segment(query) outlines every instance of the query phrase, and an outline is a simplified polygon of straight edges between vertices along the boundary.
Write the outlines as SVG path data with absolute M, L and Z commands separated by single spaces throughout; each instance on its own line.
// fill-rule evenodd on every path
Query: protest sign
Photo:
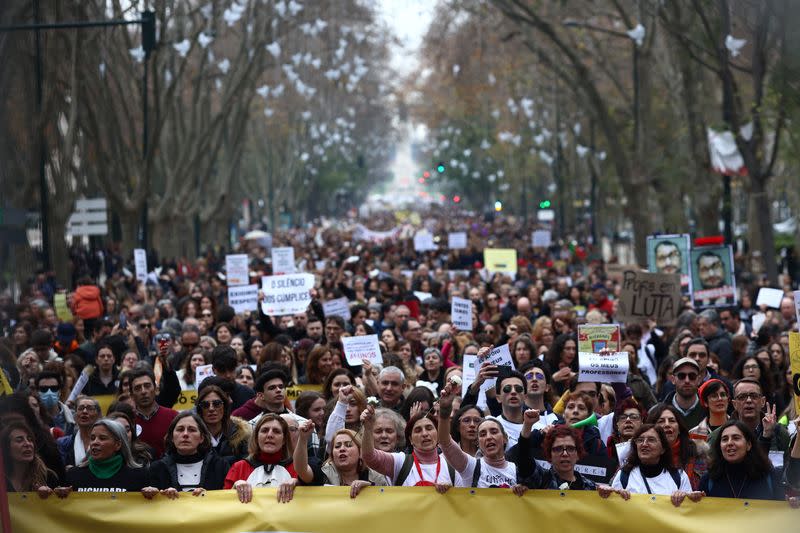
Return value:
M 214 365 L 210 364 L 198 366 L 195 370 L 195 386 L 198 390 L 203 381 L 208 377 L 215 376 L 212 366 Z
M 648 271 L 652 273 L 671 274 L 680 274 L 681 290 L 683 295 L 690 295 L 692 290 L 692 282 L 690 256 L 690 234 L 685 234 L 648 236 L 646 241 L 647 253 Z
M 609 279 L 617 283 L 621 284 L 624 276 L 624 272 L 629 271 L 638 272 L 644 270 L 640 266 L 631 264 L 607 264 L 604 268 Z
M 451 304 L 451 321 L 454 326 L 463 331 L 472 331 L 473 327 L 472 322 L 473 321 L 472 314 L 472 302 L 471 300 L 458 297 L 453 297 Z
M 507 343 L 492 350 L 484 358 L 480 358 L 478 362 L 478 369 L 485 363 L 500 366 L 507 366 L 516 369 Z M 481 390 L 489 390 L 495 386 L 496 378 L 491 378 L 486 380 L 481 387 Z
M 448 234 L 448 248 L 452 250 L 459 249 L 463 249 L 467 248 L 468 239 L 466 232 L 452 232 Z
M 350 321 L 351 315 L 348 298 L 344 297 L 331 300 L 323 303 L 323 311 L 326 317 L 329 316 L 339 316 L 346 321 Z
M 552 244 L 551 230 L 535 230 L 532 234 L 531 240 L 533 248 L 547 248 Z
M 276 247 L 272 249 L 272 270 L 275 275 L 293 273 L 296 271 L 295 264 L 294 247 Z
M 770 308 L 779 309 L 781 301 L 783 298 L 784 293 L 782 290 L 773 288 L 762 287 L 758 293 L 756 305 L 758 307 L 765 305 Z
M 756 334 L 760 331 L 760 329 L 766 321 L 766 314 L 759 312 L 752 315 L 751 320 L 752 332 Z
M 621 332 L 619 324 L 601 324 L 597 325 L 589 324 L 578 325 L 578 352 L 599 353 L 602 349 L 607 349 L 617 353 L 620 350 Z
M 713 246 L 691 249 L 692 278 L 692 299 L 694 306 L 698 308 L 709 307 L 725 307 L 737 305 L 737 297 L 732 248 L 729 244 L 725 246 Z
M 579 352 L 579 374 L 578 381 L 613 383 L 615 382 L 622 383 L 626 383 L 629 366 L 629 356 L 627 352 L 619 352 L 601 355 L 593 353 Z
M 146 253 L 144 249 L 134 249 L 134 260 L 136 279 L 141 282 L 146 282 L 147 276 L 147 260 Z
M 419 301 L 424 303 L 425 301 L 433 298 L 433 297 L 432 293 L 420 291 L 413 291 L 414 296 L 418 299 L 419 299 Z
M 348 364 L 356 366 L 362 364 L 362 360 L 366 359 L 374 364 L 382 364 L 382 357 L 378 337 L 377 335 L 367 335 L 363 336 L 343 337 L 341 338 L 345 354 Z
M 230 254 L 226 256 L 226 267 L 227 285 L 230 286 L 247 285 L 249 282 L 249 263 L 247 254 Z
M 800 412 L 800 333 L 796 332 L 789 332 L 789 347 L 790 357 L 791 379 L 791 386 L 797 411 Z
M 618 304 L 618 308 L 615 318 L 621 322 L 637 322 L 649 319 L 654 319 L 659 326 L 670 326 L 674 325 L 682 308 L 681 289 L 678 274 L 663 274 L 643 272 L 626 271 L 623 276 L 622 287 Z
M 305 311 L 311 300 L 310 291 L 314 285 L 314 275 L 308 273 L 268 276 L 262 277 L 262 289 L 264 293 L 264 299 L 261 303 L 264 314 L 271 315 L 283 315 L 297 313 Z
M 517 274 L 517 253 L 516 249 L 506 249 L 488 248 L 484 250 L 484 264 L 487 271 L 491 273 L 496 273 L 496 272 L 513 274 Z
M 62 293 L 54 294 L 54 305 L 56 314 L 60 321 L 65 322 L 69 322 L 73 320 L 73 316 L 67 304 L 66 294 Z
M 432 234 L 428 232 L 423 230 L 418 232 L 413 239 L 414 246 L 414 250 L 418 252 L 423 252 L 438 249 L 434 242 Z
M 258 284 L 252 284 L 250 285 L 228 287 L 228 303 L 234 310 L 237 314 L 249 311 L 256 311 L 258 308 Z

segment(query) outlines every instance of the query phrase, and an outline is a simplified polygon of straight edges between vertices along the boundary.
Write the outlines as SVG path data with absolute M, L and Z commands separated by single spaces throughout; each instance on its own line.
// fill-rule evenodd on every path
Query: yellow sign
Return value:
M 197 391 L 193 390 L 185 390 L 187 391 L 182 391 L 177 401 L 172 408 L 179 411 L 193 408 L 197 399 Z M 108 412 L 108 407 L 115 401 L 115 396 L 111 395 L 100 395 L 94 397 L 100 405 L 102 413 L 107 414 Z
M 796 332 L 789 332 L 789 341 L 790 361 L 792 376 L 792 387 L 794 394 L 795 405 L 798 413 L 800 413 L 800 333 Z
M 499 272 L 517 274 L 517 251 L 514 249 L 500 249 L 488 248 L 484 250 L 484 263 L 485 267 L 490 273 Z
M 4 371 L 0 368 L 0 396 L 5 395 L 10 395 L 14 392 L 10 384 L 7 379 Z
M 54 294 L 54 305 L 56 314 L 60 321 L 65 322 L 70 322 L 73 320 L 73 316 L 67 304 L 66 294 L 62 293 Z
M 310 391 L 322 393 L 322 385 L 294 385 L 286 389 L 286 395 L 288 399 L 292 402 L 292 406 L 302 392 Z
M 34 494 L 9 493 L 9 502 L 13 533 L 52 531 L 68 533 L 112 530 L 116 533 L 189 531 L 197 533 L 272 531 L 330 533 L 349 533 L 355 531 L 379 531 L 383 533 L 458 531 L 468 533 L 481 531 L 506 532 L 526 530 L 640 532 L 645 524 L 649 533 L 707 531 L 791 531 L 796 527 L 797 513 L 784 502 L 707 498 L 696 504 L 686 500 L 678 510 L 671 505 L 669 496 L 634 495 L 628 502 L 616 496 L 603 501 L 595 491 L 530 491 L 520 499 L 507 489 L 452 489 L 442 496 L 431 487 L 366 487 L 356 499 L 350 499 L 348 487 L 299 487 L 289 504 L 276 503 L 276 489 L 255 489 L 252 503 L 240 504 L 234 491 L 209 491 L 205 496 L 195 497 L 182 493 L 176 501 L 161 496 L 147 502 L 139 493 L 73 493 L 64 501 L 53 496 L 43 501 Z

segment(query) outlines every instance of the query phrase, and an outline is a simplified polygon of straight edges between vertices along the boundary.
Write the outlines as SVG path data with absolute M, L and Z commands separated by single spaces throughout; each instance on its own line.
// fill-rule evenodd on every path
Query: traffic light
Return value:
M 429 171 L 424 171 L 423 174 L 423 178 L 427 179 L 430 178 L 431 175 Z
M 549 200 L 545 200 L 541 202 L 540 201 L 539 208 L 542 209 L 547 209 L 551 207 L 551 203 Z
M 454 197 L 453 195 L 453 202 L 455 203 L 459 203 L 461 201 L 461 197 L 459 195 L 455 195 Z
M 436 167 L 436 171 L 440 174 L 442 174 L 445 172 L 446 168 L 444 163 L 443 162 L 439 162 Z

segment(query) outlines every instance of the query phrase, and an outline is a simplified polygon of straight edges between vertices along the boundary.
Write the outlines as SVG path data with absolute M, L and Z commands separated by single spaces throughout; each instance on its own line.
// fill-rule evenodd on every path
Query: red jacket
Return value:
M 82 319 L 93 319 L 102 316 L 104 308 L 99 287 L 92 285 L 84 285 L 78 287 L 75 292 L 73 298 L 73 313 L 78 317 Z

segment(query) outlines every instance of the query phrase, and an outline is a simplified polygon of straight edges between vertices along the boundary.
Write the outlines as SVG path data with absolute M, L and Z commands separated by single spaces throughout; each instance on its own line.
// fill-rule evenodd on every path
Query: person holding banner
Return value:
M 159 492 L 170 499 L 177 499 L 179 492 L 189 492 L 194 496 L 200 496 L 207 490 L 219 490 L 223 488 L 225 478 L 230 466 L 227 460 L 216 454 L 212 447 L 212 437 L 202 419 L 193 411 L 184 411 L 174 418 L 165 438 L 165 455 L 160 459 L 149 466 L 149 476 L 150 486 L 146 487 L 142 492 L 151 493 Z
M 460 477 L 458 485 L 482 488 L 512 488 L 518 484 L 517 465 L 506 460 L 505 453 L 508 437 L 502 424 L 495 418 L 484 419 L 477 428 L 478 446 L 482 456 L 477 458 L 465 453 L 450 436 L 450 424 L 455 394 L 450 390 L 455 387 L 453 382 L 449 382 L 441 392 L 439 403 L 439 424 L 440 446 L 448 464 L 452 465 Z
M 2 449 L 6 490 L 10 492 L 21 492 L 38 491 L 42 494 L 49 494 L 52 488 L 58 486 L 58 478 L 55 472 L 48 468 L 36 451 L 36 444 L 33 431 L 21 418 L 7 422 L 0 433 L 0 445 Z
M 389 478 L 393 486 L 435 486 L 438 492 L 443 493 L 456 483 L 455 470 L 438 454 L 438 431 L 433 416 L 428 412 L 419 413 L 409 420 L 405 429 L 406 441 L 410 443 L 412 449 L 411 453 L 388 453 L 374 448 L 373 434 L 375 423 L 375 407 L 369 404 L 360 416 L 364 429 L 361 456 L 367 466 Z
M 707 469 L 707 460 L 705 456 L 705 446 L 701 447 L 691 438 L 686 426 L 676 408 L 667 404 L 657 404 L 650 412 L 646 422 L 660 427 L 666 435 L 673 457 L 673 465 L 682 468 L 689 478 L 692 487 L 696 490 L 699 485 L 700 479 Z
M 688 477 L 684 471 L 673 465 L 671 448 L 662 428 L 649 424 L 643 424 L 636 432 L 632 440 L 633 444 L 630 454 L 622 467 L 613 478 L 610 488 L 606 486 L 597 487 L 601 497 L 607 498 L 612 491 L 618 493 L 625 500 L 630 499 L 630 493 L 670 495 L 673 505 L 679 506 L 687 496 L 696 503 L 704 496 L 703 492 L 693 491 Z

